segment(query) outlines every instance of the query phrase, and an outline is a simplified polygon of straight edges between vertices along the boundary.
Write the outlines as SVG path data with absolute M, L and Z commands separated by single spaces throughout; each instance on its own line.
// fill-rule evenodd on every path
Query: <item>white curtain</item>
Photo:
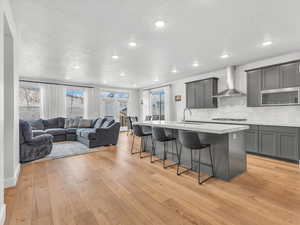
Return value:
M 102 116 L 102 114 L 100 106 L 100 99 L 99 97 L 100 93 L 100 89 L 96 88 L 87 88 L 85 92 L 85 117 L 88 118 L 94 118 Z
M 46 119 L 57 117 L 66 117 L 66 92 L 65 94 L 66 89 L 64 86 L 58 85 L 51 85 L 43 84 L 42 87 L 42 116 L 45 120 Z

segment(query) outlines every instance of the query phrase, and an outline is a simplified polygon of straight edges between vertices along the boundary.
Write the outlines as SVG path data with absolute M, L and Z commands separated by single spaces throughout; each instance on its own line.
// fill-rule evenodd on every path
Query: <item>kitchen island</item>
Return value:
M 160 127 L 165 128 L 167 133 L 176 137 L 178 134 L 178 130 L 183 130 L 194 131 L 198 133 L 203 133 L 207 134 L 207 144 L 211 144 L 212 149 L 215 177 L 228 181 L 233 178 L 246 171 L 247 169 L 246 153 L 244 145 L 244 131 L 249 129 L 249 126 L 245 125 L 235 125 L 211 123 L 190 123 L 170 121 L 145 121 L 141 122 L 136 122 L 133 124 L 148 127 Z M 211 169 L 204 165 L 209 162 L 209 158 L 208 151 L 201 151 L 201 159 L 202 157 L 201 163 L 204 163 L 201 167 L 201 171 L 211 175 Z M 186 167 L 190 168 L 190 151 L 189 151 L 183 147 L 182 152 L 182 162 Z M 176 148 L 170 143 L 167 148 L 168 150 L 168 159 L 177 162 Z M 159 156 L 163 149 L 161 144 L 157 142 L 156 148 L 156 152 Z M 151 142 L 149 141 L 145 151 L 151 151 Z M 197 168 L 193 166 L 193 170 L 197 170 Z M 197 166 L 197 162 L 192 164 Z

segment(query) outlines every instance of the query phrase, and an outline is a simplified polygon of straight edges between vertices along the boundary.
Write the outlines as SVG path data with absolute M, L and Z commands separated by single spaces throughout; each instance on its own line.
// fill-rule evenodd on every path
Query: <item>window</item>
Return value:
M 37 119 L 41 117 L 41 90 L 39 87 L 21 86 L 19 89 L 19 111 L 20 119 L 27 120 L 32 120 Z
M 126 127 L 127 106 L 128 102 L 129 94 L 124 92 L 104 91 L 103 90 L 100 94 L 101 101 L 103 102 L 104 114 L 105 117 L 110 117 L 121 123 L 121 127 Z
M 66 92 L 66 105 L 67 117 L 83 117 L 84 115 L 84 94 L 85 94 L 83 90 L 73 89 L 67 89 Z
M 164 120 L 165 118 L 165 91 L 163 90 L 157 90 L 159 91 L 154 91 L 150 92 L 151 110 L 152 120 Z

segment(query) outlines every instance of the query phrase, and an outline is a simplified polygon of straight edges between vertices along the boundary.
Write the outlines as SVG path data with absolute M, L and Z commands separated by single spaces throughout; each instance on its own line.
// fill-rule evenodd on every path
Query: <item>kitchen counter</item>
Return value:
M 142 122 L 135 122 L 136 125 L 153 126 L 160 127 L 172 129 L 185 130 L 193 131 L 201 133 L 222 134 L 226 134 L 235 132 L 242 131 L 249 129 L 249 126 L 245 125 L 234 125 L 215 123 L 194 123 L 190 122 L 186 123 L 185 122 L 167 121 L 144 121 Z
M 272 126 L 277 126 L 292 127 L 296 127 L 300 128 L 300 122 L 289 122 L 271 121 L 253 121 L 249 120 L 243 121 L 234 121 L 220 120 L 204 119 L 200 119 L 196 121 L 194 120 L 188 120 L 184 121 L 187 123 L 191 123 L 195 124 L 203 122 L 204 123 L 210 123 L 225 124 L 229 124 L 248 125 L 255 125 Z
M 206 134 L 206 144 L 211 144 L 212 154 L 213 155 L 214 171 L 215 177 L 226 181 L 230 181 L 233 178 L 243 173 L 247 170 L 247 161 L 244 140 L 244 131 L 248 130 L 250 127 L 246 125 L 218 124 L 220 123 L 192 123 L 169 121 L 146 121 L 142 122 L 136 122 L 132 125 L 137 125 L 151 127 L 159 127 L 166 128 L 172 131 L 172 136 L 178 138 L 178 130 L 188 130 Z M 192 169 L 197 171 L 198 168 L 190 162 L 190 150 L 182 146 L 182 163 L 187 168 L 193 167 Z M 204 150 L 201 153 L 201 171 L 211 175 L 211 168 L 207 166 L 210 158 L 208 152 Z M 176 148 L 166 144 L 168 155 L 168 159 L 177 162 L 177 156 L 174 152 Z M 155 145 L 156 146 L 155 151 L 157 156 L 163 157 L 163 152 L 164 146 L 161 142 L 156 142 Z M 148 145 L 145 147 L 145 151 L 152 151 L 152 141 L 145 141 Z

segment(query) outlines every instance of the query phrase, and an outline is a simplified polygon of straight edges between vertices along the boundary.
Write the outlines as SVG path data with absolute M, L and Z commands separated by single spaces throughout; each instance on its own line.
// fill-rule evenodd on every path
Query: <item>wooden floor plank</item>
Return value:
M 195 172 L 177 176 L 175 168 L 163 169 L 160 162 L 150 164 L 149 158 L 139 159 L 139 155 L 130 155 L 130 146 L 132 138 L 123 133 L 120 137 L 119 146 L 103 147 L 99 148 L 99 152 L 59 159 L 44 161 L 22 165 L 22 169 L 18 184 L 15 188 L 10 188 L 5 191 L 5 201 L 7 205 L 7 216 L 6 225 L 149 225 L 282 225 L 300 225 L 300 170 L 298 165 L 290 163 L 249 155 L 247 172 L 229 182 L 213 178 L 208 181 L 203 185 L 198 185 Z M 138 140 L 135 145 L 138 149 Z

